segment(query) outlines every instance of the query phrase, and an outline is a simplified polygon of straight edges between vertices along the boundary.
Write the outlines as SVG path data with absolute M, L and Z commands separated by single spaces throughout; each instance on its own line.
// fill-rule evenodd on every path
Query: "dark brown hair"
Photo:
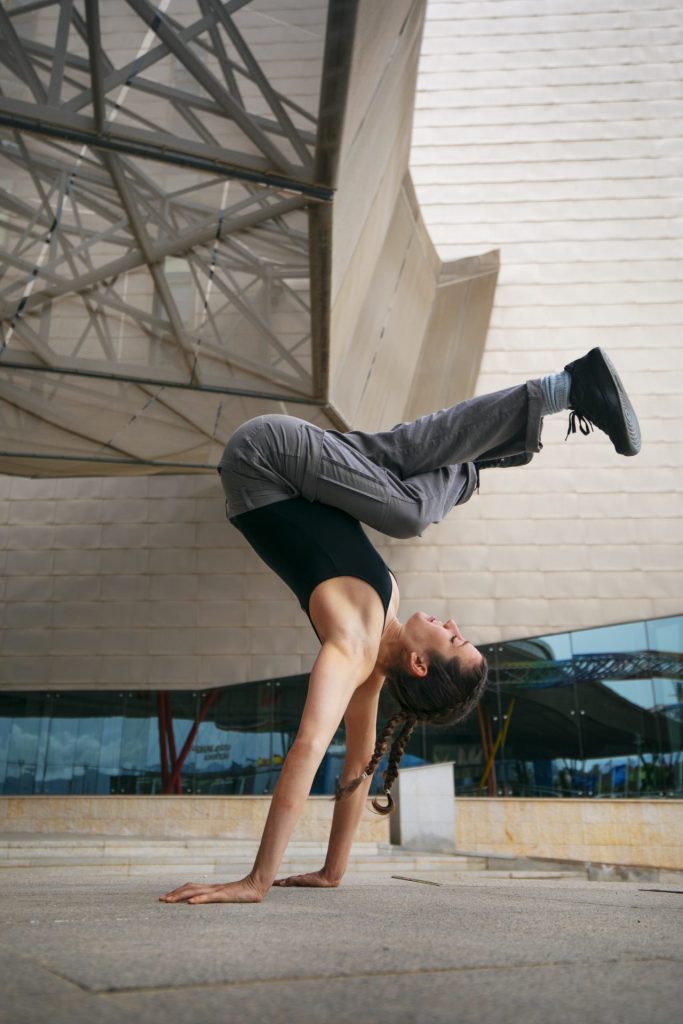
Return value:
M 384 754 L 389 749 L 387 769 L 384 773 L 384 794 L 388 803 L 381 805 L 376 797 L 372 803 L 378 813 L 389 814 L 394 806 L 390 791 L 398 775 L 399 765 L 409 739 L 419 721 L 440 725 L 454 724 L 466 718 L 476 707 L 486 687 L 488 675 L 488 665 L 485 658 L 476 667 L 463 669 L 457 658 L 446 659 L 435 651 L 428 655 L 428 670 L 424 677 L 413 676 L 401 663 L 387 673 L 387 686 L 399 709 L 386 723 L 378 738 L 371 759 L 362 774 L 343 787 L 337 785 L 336 800 L 351 793 L 367 778 L 373 775 Z

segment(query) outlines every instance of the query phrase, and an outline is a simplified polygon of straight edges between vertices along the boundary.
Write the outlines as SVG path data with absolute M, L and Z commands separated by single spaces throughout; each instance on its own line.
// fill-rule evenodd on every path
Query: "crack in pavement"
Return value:
M 615 958 L 597 961 L 565 960 L 537 962 L 524 962 L 505 964 L 475 964 L 459 966 L 428 968 L 419 968 L 412 970 L 384 970 L 314 975 L 288 975 L 257 978 L 196 982 L 174 985 L 128 986 L 98 989 L 88 987 L 50 968 L 46 968 L 58 977 L 68 980 L 90 994 L 104 996 L 132 993 L 138 994 L 180 991 L 196 989 L 225 988 L 250 985 L 341 981 L 398 977 L 414 977 L 449 974 L 460 974 L 470 972 L 531 970 L 562 967 L 587 968 L 632 964 L 683 964 L 683 959 L 672 957 L 656 957 Z

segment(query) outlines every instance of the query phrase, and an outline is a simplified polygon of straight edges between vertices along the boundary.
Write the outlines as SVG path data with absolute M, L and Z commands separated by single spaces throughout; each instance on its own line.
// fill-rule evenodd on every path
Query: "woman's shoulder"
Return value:
M 385 621 L 384 605 L 376 589 L 367 581 L 359 577 L 342 575 L 329 578 L 318 585 L 311 595 L 308 612 L 316 631 L 323 642 L 328 641 L 355 647 L 379 647 Z

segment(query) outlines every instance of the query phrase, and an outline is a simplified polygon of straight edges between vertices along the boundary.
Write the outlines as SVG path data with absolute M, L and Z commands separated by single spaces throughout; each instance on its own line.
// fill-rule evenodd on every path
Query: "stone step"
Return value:
M 56 836 L 46 834 L 17 838 L 0 837 L 0 855 L 16 850 L 63 850 L 69 852 L 101 850 L 106 851 L 146 850 L 155 851 L 219 851 L 249 855 L 257 849 L 259 843 L 254 839 L 215 838 L 180 838 L 121 836 Z M 325 851 L 327 844 L 322 841 L 294 841 L 289 844 L 288 849 L 303 853 L 315 854 Z M 381 852 L 391 852 L 392 848 L 388 844 L 370 843 L 354 843 L 354 851 L 365 856 L 377 855 Z
M 144 874 L 158 872 L 178 872 L 247 874 L 254 861 L 186 860 L 141 860 L 77 861 L 59 858 L 36 861 L 20 858 L 1 862 L 0 870 L 21 869 L 62 872 L 66 869 L 75 868 L 79 871 L 110 871 L 128 874 Z M 465 866 L 431 862 L 426 864 L 412 857 L 404 861 L 395 859 L 370 863 L 351 860 L 348 869 L 349 873 L 365 875 L 384 875 L 403 872 L 425 874 L 459 874 L 487 869 L 485 862 L 473 862 Z M 302 859 L 292 860 L 286 858 L 280 866 L 279 875 L 299 874 L 318 870 L 322 865 L 320 858 L 306 862 Z
M 0 869 L 21 868 L 59 871 L 70 868 L 120 871 L 127 874 L 143 874 L 155 872 L 246 872 L 251 867 L 258 845 L 254 840 L 183 838 L 168 838 L 51 835 L 13 836 L 0 837 Z M 385 844 L 357 843 L 353 847 L 348 872 L 356 874 L 390 874 L 397 871 L 443 873 L 485 869 L 485 859 L 476 857 L 402 851 Z M 291 874 L 319 869 L 325 855 L 326 842 L 291 842 L 281 866 L 281 873 Z

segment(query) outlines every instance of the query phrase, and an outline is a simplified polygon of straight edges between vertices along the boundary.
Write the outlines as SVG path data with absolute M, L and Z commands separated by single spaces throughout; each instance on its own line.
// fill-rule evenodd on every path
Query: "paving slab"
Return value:
M 243 1024 L 359 1021 L 363 1024 L 451 1024 L 520 1022 L 654 1024 L 678 1018 L 683 997 L 683 888 L 548 878 L 489 878 L 484 871 L 447 879 L 431 874 L 421 881 L 351 877 L 337 890 L 274 889 L 260 906 L 158 904 L 157 895 L 178 883 L 177 875 L 129 878 L 114 873 L 82 876 L 73 867 L 59 876 L 8 869 L 0 881 L 0 983 L 5 996 L 0 1003 L 0 1024 L 80 1022 L 163 1024 L 233 1021 Z

